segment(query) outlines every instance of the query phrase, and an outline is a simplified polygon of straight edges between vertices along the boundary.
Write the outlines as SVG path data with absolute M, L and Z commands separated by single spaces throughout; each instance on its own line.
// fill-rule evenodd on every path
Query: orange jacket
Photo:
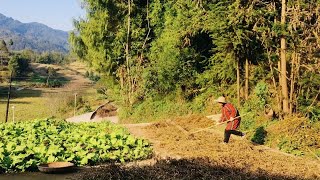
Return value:
M 230 103 L 226 103 L 222 108 L 222 113 L 221 122 L 223 122 L 227 121 L 231 118 L 235 118 L 235 117 L 239 116 L 238 110 L 231 104 Z M 235 130 L 239 127 L 241 119 L 240 117 L 232 121 L 227 123 L 226 130 Z

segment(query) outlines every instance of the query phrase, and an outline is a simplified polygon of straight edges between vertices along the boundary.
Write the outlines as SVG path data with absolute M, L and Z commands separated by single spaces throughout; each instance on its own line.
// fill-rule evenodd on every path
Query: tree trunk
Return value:
M 49 81 L 50 75 L 48 75 L 46 83 L 47 86 L 49 86 Z
M 272 79 L 274 87 L 274 88 L 276 92 L 277 103 L 278 111 L 281 111 L 281 107 L 280 96 L 279 90 L 277 86 L 275 76 L 274 78 L 273 64 L 272 66 L 270 51 L 266 51 L 268 52 L 268 58 L 270 70 L 272 75 Z
M 300 72 L 300 62 L 301 58 L 300 55 L 298 55 L 296 61 L 297 59 L 296 66 L 296 78 L 297 80 L 295 81 L 299 82 Z M 294 102 L 295 100 L 295 109 L 298 109 L 299 107 L 298 101 L 297 99 L 299 98 L 297 98 L 299 95 L 301 91 L 301 87 L 300 85 L 300 89 L 298 85 L 297 86 L 297 91 L 295 95 Z
M 283 113 L 282 109 L 283 105 L 282 107 L 283 103 L 282 105 L 282 96 L 283 98 L 281 91 L 282 80 L 281 75 L 281 63 L 282 62 L 278 61 L 278 69 L 279 69 L 278 73 L 279 85 L 277 90 L 279 95 L 280 105 L 279 113 L 280 117 L 281 120 L 282 116 L 282 111 Z
M 238 107 L 240 107 L 240 69 L 239 60 L 237 60 L 237 95 L 238 103 Z
M 295 66 L 296 56 L 296 52 L 294 51 L 292 55 L 291 69 L 290 82 L 290 94 L 289 109 L 289 114 L 292 115 L 293 109 L 293 95 L 295 88 L 294 90 L 295 78 L 295 68 L 296 70 Z
M 245 100 L 248 100 L 249 92 L 249 63 L 248 59 L 246 59 L 246 63 L 245 68 L 246 66 L 245 71 Z
M 287 72 L 286 65 L 286 40 L 284 36 L 282 36 L 281 39 L 281 50 L 280 54 L 281 60 L 281 88 L 282 94 L 283 100 L 282 98 L 283 106 L 283 110 L 284 114 L 288 114 L 289 112 L 288 99 L 288 89 L 286 73 Z M 286 0 L 282 0 L 281 17 L 281 25 L 284 26 L 285 26 L 286 18 Z
M 128 0 L 128 10 L 127 27 L 127 39 L 125 51 L 126 56 L 126 60 L 127 76 L 126 93 L 127 91 L 127 102 L 130 103 L 131 95 L 131 81 L 130 66 L 129 60 L 130 62 L 130 53 L 129 55 L 130 47 L 130 36 L 131 18 L 131 0 Z
M 8 121 L 8 115 L 9 109 L 10 99 L 11 91 L 12 77 L 13 73 L 11 71 L 10 76 L 9 84 L 8 95 L 7 104 L 6 108 L 6 112 L 5 123 L 9 122 Z
M 143 55 L 143 51 L 145 48 L 146 44 L 149 37 L 149 35 L 151 31 L 150 25 L 149 14 L 149 0 L 147 0 L 147 8 L 146 12 L 147 10 L 147 15 L 146 20 L 147 18 L 147 23 L 148 31 L 143 44 L 142 47 L 142 53 Z

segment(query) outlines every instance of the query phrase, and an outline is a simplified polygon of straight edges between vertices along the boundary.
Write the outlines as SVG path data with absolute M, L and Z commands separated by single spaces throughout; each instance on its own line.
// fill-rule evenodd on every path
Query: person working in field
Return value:
M 240 115 L 237 109 L 231 103 L 227 103 L 225 99 L 226 98 L 222 96 L 215 100 L 215 102 L 217 102 L 221 105 L 222 109 L 222 115 L 220 119 L 219 123 L 222 123 L 227 122 L 227 125 L 225 129 L 224 136 L 224 143 L 228 143 L 230 138 L 230 135 L 233 134 L 239 136 L 244 136 L 245 134 L 237 130 L 240 125 L 241 120 Z

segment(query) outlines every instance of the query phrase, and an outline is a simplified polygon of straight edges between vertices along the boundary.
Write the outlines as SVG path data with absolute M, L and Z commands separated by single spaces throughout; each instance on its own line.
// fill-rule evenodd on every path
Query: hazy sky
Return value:
M 18 20 L 24 23 L 33 22 L 37 22 L 42 23 L 46 25 L 55 29 L 59 29 L 61 30 L 68 31 L 73 29 L 72 23 L 72 19 L 80 16 L 84 16 L 85 12 L 80 6 L 80 0 L 0 0 L 0 13 L 8 17 L 12 17 L 13 19 Z

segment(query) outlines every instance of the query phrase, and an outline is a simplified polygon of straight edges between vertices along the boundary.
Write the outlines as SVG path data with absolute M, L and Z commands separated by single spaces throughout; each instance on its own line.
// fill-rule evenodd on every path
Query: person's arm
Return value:
M 227 121 L 226 111 L 224 107 L 222 109 L 222 113 L 219 123 L 221 123 Z

